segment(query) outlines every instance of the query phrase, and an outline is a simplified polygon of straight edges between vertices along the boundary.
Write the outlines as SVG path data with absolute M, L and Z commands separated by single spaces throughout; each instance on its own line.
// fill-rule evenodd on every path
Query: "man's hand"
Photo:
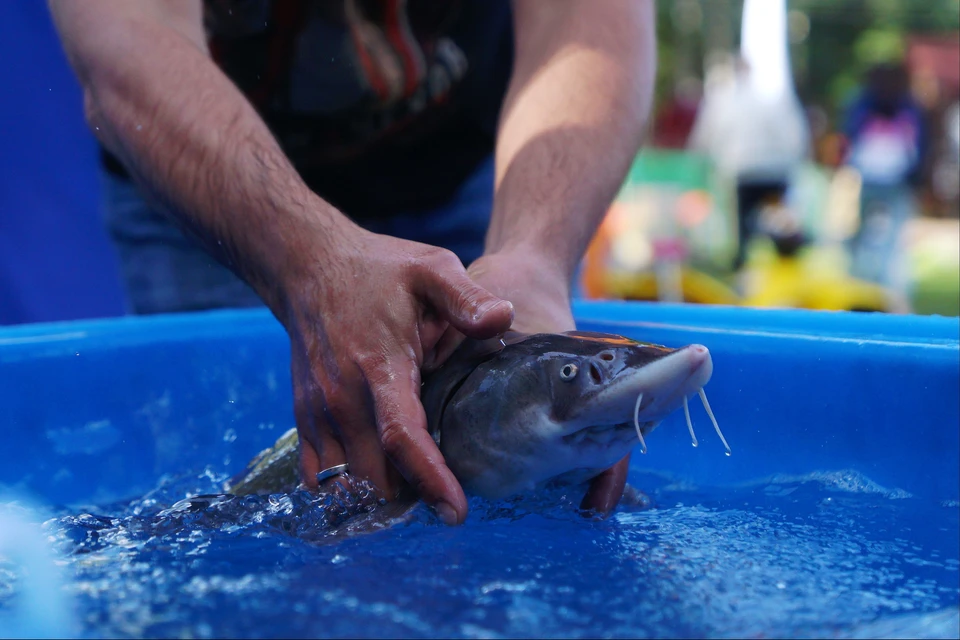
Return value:
M 477 339 L 489 338 L 508 330 L 514 315 L 511 305 L 481 288 L 470 280 L 458 259 L 449 251 L 353 229 L 346 240 L 314 270 L 304 271 L 286 283 L 287 313 L 281 314 L 290 336 L 296 422 L 301 443 L 300 474 L 307 487 L 315 488 L 318 471 L 347 462 L 352 475 L 370 480 L 390 498 L 394 497 L 401 481 L 390 462 L 447 524 L 461 523 L 468 509 L 463 491 L 427 430 L 426 417 L 419 398 L 421 364 L 430 357 L 439 338 L 450 327 Z
M 195 236 L 207 250 L 249 283 L 285 326 L 290 336 L 296 419 L 302 446 L 301 473 L 307 485 L 316 486 L 316 472 L 348 461 L 353 475 L 369 479 L 390 496 L 403 475 L 446 522 L 462 522 L 467 509 L 463 493 L 428 434 L 419 395 L 419 369 L 448 325 L 477 338 L 491 337 L 509 328 L 513 309 L 470 281 L 458 259 L 450 252 L 367 233 L 307 188 L 255 109 L 212 61 L 205 41 L 201 0 L 50 0 L 50 8 L 65 50 L 82 86 L 88 122 L 102 144 L 122 160 L 145 195 Z
M 536 254 L 501 253 L 485 255 L 470 265 L 467 271 L 474 282 L 498 297 L 513 302 L 515 317 L 511 330 L 523 333 L 559 333 L 576 329 L 570 306 L 570 289 L 565 270 Z M 623 495 L 629 463 L 629 455 L 592 480 L 581 504 L 582 509 L 606 515 L 614 509 Z M 437 359 L 442 362 L 462 340 L 464 335 L 451 326 L 438 347 Z
M 652 101 L 656 59 L 654 3 L 649 0 L 553 0 L 513 0 L 515 51 L 513 73 L 500 115 L 496 147 L 495 201 L 484 256 L 468 269 L 475 281 L 517 306 L 514 328 L 519 331 L 563 331 L 575 328 L 569 306 L 569 284 L 590 240 L 622 184 L 629 167 L 641 145 Z M 608 514 L 622 498 L 628 464 L 628 457 L 593 480 L 581 507 Z M 445 338 L 441 354 L 449 349 Z

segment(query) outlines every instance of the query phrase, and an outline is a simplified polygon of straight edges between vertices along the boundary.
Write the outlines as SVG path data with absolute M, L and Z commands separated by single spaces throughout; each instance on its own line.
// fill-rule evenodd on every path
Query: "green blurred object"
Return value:
M 684 150 L 646 148 L 635 158 L 618 197 L 618 202 L 635 203 L 647 200 L 654 191 L 663 198 L 657 202 L 659 207 L 672 207 L 672 211 L 659 210 L 659 222 L 651 221 L 647 231 L 653 235 L 665 234 L 683 237 L 689 248 L 688 264 L 719 278 L 727 275 L 727 267 L 735 250 L 736 222 L 733 212 L 735 201 L 731 184 L 724 183 L 715 172 L 712 162 L 706 156 Z M 695 194 L 699 195 L 708 202 L 709 212 L 704 219 L 690 226 L 678 221 L 679 209 L 683 205 L 679 200 L 669 201 L 670 197 L 681 198 Z
M 652 184 L 671 185 L 681 190 L 699 190 L 710 191 L 712 187 L 711 166 L 707 158 L 687 152 L 659 149 L 646 149 L 638 155 L 627 176 L 627 185 Z
M 914 313 L 926 315 L 960 316 L 960 264 L 954 256 L 925 247 L 915 251 L 911 257 L 914 284 L 912 292 L 912 303 Z
M 938 278 L 919 283 L 915 286 L 912 302 L 914 313 L 921 315 L 937 315 L 955 317 L 960 316 L 960 296 L 958 292 L 960 288 L 960 276 L 956 271 L 950 272 L 945 269 Z
M 878 28 L 864 31 L 857 39 L 854 44 L 854 52 L 858 63 L 863 67 L 879 64 L 890 64 L 902 62 L 905 52 L 904 37 L 900 30 L 893 28 Z
M 822 106 L 832 118 L 840 117 L 844 105 L 860 85 L 863 73 L 872 63 L 902 58 L 909 38 L 916 35 L 949 34 L 960 30 L 960 3 L 956 0 L 789 0 L 788 7 L 792 24 L 805 24 L 804 28 L 791 32 L 790 55 L 797 91 L 804 103 Z M 656 89 L 658 104 L 669 99 L 679 79 L 689 76 L 702 78 L 710 59 L 718 52 L 733 52 L 737 47 L 743 0 L 692 0 L 697 6 L 700 22 L 692 30 L 678 10 L 683 2 L 658 2 L 657 37 L 658 57 Z

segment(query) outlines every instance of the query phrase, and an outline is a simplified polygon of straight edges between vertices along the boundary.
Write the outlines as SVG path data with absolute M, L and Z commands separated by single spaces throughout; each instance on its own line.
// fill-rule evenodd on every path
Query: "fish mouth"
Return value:
M 596 387 L 593 391 L 584 397 L 581 410 L 569 420 L 566 436 L 584 430 L 606 429 L 614 426 L 624 425 L 634 428 L 634 421 L 641 423 L 655 423 L 681 407 L 684 399 L 698 392 L 709 380 L 712 374 L 712 359 L 708 350 L 700 345 L 691 345 L 642 366 L 622 371 L 616 378 Z
M 682 406 L 694 446 L 698 444 L 690 420 L 687 397 L 698 394 L 729 454 L 729 450 L 707 402 L 703 388 L 712 375 L 712 359 L 707 348 L 701 345 L 691 345 L 632 370 L 625 371 L 585 401 L 583 412 L 569 422 L 569 430 L 561 436 L 564 443 L 574 446 L 595 445 L 610 447 L 639 442 L 643 453 L 647 452 L 643 436 L 648 434 L 668 415 Z
M 634 423 L 633 420 L 615 424 L 589 426 L 560 437 L 564 444 L 575 446 L 592 445 L 603 447 L 621 443 L 628 444 L 637 440 Z M 655 421 L 638 422 L 642 433 L 647 436 L 659 423 Z

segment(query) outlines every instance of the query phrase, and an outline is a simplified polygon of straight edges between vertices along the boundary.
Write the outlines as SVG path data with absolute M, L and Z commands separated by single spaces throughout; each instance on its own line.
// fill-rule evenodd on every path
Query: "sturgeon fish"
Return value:
M 438 370 L 424 376 L 421 393 L 430 433 L 466 493 L 493 500 L 544 487 L 548 483 L 579 483 L 589 480 L 616 463 L 637 446 L 646 453 L 645 438 L 670 414 L 682 407 L 694 446 L 698 444 L 694 434 L 686 399 L 697 393 L 729 456 L 730 449 L 717 424 L 703 389 L 712 375 L 713 363 L 708 349 L 700 344 L 673 349 L 611 334 L 573 331 L 559 334 L 523 334 L 511 332 L 499 339 L 482 341 L 466 340 Z M 262 494 L 295 490 L 298 484 L 298 437 L 293 428 L 250 462 L 245 470 L 226 483 L 224 490 L 235 495 Z

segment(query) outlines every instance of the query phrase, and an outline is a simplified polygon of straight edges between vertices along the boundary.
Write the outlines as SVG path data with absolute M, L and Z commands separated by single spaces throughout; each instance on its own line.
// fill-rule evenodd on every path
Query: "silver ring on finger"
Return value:
M 339 475 L 348 474 L 349 464 L 346 463 L 338 465 L 323 470 L 316 474 L 316 480 L 318 484 L 320 484 L 329 479 Z

